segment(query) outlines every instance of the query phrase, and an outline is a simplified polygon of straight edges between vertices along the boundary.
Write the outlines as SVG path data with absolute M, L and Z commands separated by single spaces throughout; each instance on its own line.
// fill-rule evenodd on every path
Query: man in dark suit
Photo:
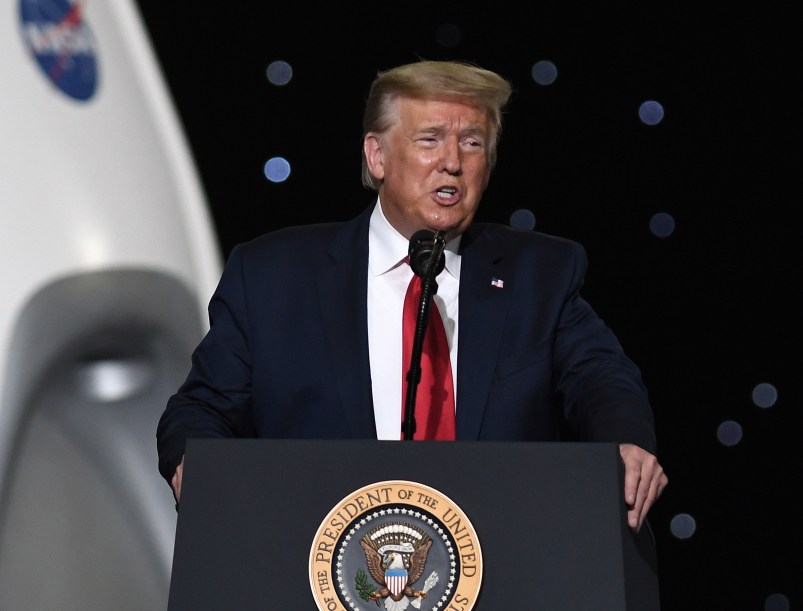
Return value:
M 363 120 L 363 184 L 377 191 L 377 201 L 353 221 L 286 228 L 234 247 L 209 306 L 210 330 L 194 352 L 188 378 L 168 403 L 157 429 L 160 472 L 180 499 L 185 439 L 192 437 L 220 437 L 400 439 L 403 416 L 402 303 L 412 272 L 405 262 L 411 237 L 422 229 L 445 236 L 445 268 L 437 275 L 437 292 L 432 302 L 442 317 L 448 340 L 456 401 L 451 410 L 457 440 L 582 441 L 618 443 L 625 468 L 625 496 L 630 526 L 637 530 L 669 481 L 657 460 L 652 410 L 640 374 L 615 337 L 580 294 L 587 262 L 582 246 L 568 240 L 494 224 L 472 223 L 495 162 L 503 109 L 512 91 L 509 83 L 498 74 L 465 63 L 420 61 L 380 73 L 371 86 Z

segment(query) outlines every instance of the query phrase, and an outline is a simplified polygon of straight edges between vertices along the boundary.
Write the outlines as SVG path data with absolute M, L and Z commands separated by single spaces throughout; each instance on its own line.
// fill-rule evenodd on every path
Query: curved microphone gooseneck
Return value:
M 408 382 L 405 407 L 405 412 L 402 429 L 405 440 L 412 440 L 416 429 L 415 414 L 415 405 L 418 385 L 421 377 L 421 368 L 420 364 L 424 338 L 426 332 L 433 295 L 437 292 L 436 276 L 442 271 L 445 265 L 445 259 L 443 253 L 445 245 L 445 232 L 441 231 L 434 233 L 427 230 L 420 230 L 411 237 L 408 251 L 411 268 L 415 274 L 422 277 L 422 291 L 417 314 L 415 333 L 412 349 L 410 366 L 406 377 Z

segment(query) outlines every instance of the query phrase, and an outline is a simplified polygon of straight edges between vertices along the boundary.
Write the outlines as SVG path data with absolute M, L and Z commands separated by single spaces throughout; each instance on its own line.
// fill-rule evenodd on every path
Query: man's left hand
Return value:
M 640 530 L 648 512 L 668 484 L 668 478 L 655 456 L 639 447 L 633 444 L 626 443 L 619 446 L 620 454 L 624 464 L 624 487 L 625 501 L 629 508 L 627 514 L 629 526 L 636 532 Z

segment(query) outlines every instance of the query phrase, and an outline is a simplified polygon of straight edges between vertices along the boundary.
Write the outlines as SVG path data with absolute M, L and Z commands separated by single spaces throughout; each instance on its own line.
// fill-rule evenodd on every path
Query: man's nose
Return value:
M 442 170 L 450 174 L 456 174 L 460 172 L 462 160 L 459 142 L 453 139 L 447 139 L 444 143 L 441 149 L 441 155 L 440 162 Z

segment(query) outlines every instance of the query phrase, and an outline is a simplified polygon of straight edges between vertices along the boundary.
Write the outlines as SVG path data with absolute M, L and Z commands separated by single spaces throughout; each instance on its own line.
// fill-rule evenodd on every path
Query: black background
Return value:
M 799 491 L 803 480 L 800 374 L 801 316 L 801 121 L 801 33 L 792 14 L 763 5 L 743 9 L 655 6 L 577 8 L 560 3 L 531 6 L 373 3 L 368 7 L 267 3 L 220 5 L 138 0 L 200 171 L 224 257 L 234 244 L 284 225 L 350 218 L 373 200 L 360 183 L 361 112 L 367 89 L 376 71 L 419 58 L 471 60 L 501 73 L 514 83 L 496 169 L 477 218 L 505 222 L 522 207 L 535 213 L 537 229 L 583 242 L 591 260 L 584 293 L 643 370 L 655 410 L 661 458 L 671 483 L 651 515 L 659 556 L 663 611 L 702 609 L 785 611 L 803 603 Z M 293 170 L 286 183 L 274 184 L 263 178 L 263 162 L 277 154 L 289 159 Z M 533 63 L 545 59 L 556 63 L 559 78 L 550 87 L 539 86 L 529 76 Z M 265 68 L 274 59 L 291 63 L 295 78 L 278 88 L 265 79 Z M 664 121 L 651 127 L 638 121 L 638 107 L 645 100 L 658 100 L 665 109 Z M 750 394 L 757 383 L 770 383 L 778 390 L 778 402 L 765 410 L 754 405 Z M 677 226 L 671 237 L 658 238 L 649 231 L 649 219 L 659 211 L 671 214 Z M 729 419 L 742 426 L 742 442 L 728 447 L 717 440 L 717 426 Z M 688 513 L 696 520 L 696 531 L 690 539 L 675 538 L 669 526 L 676 515 Z M 443 24 L 457 25 L 462 36 L 454 47 L 437 43 Z

